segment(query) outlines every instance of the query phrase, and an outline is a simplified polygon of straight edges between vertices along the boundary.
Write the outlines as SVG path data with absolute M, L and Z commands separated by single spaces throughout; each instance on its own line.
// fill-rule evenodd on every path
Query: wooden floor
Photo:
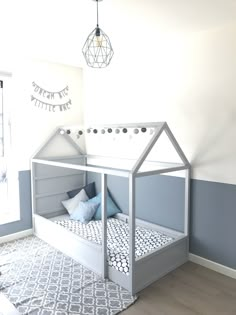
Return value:
M 203 267 L 190 262 L 188 262 L 176 270 L 156 282 L 152 285 L 140 292 L 138 301 L 124 312 L 122 312 L 122 315 L 193 315 L 197 314 L 206 315 L 236 315 L 236 280 L 222 275 Z

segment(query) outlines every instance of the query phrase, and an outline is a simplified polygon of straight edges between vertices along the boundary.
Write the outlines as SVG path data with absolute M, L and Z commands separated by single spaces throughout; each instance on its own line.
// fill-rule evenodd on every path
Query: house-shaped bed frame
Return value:
M 189 200 L 190 178 L 190 165 L 166 122 L 153 123 L 122 124 L 95 126 L 83 129 L 84 137 L 88 131 L 94 133 L 101 132 L 107 134 L 113 130 L 127 133 L 136 131 L 143 132 L 153 130 L 148 143 L 141 154 L 129 169 L 122 169 L 91 164 L 89 160 L 94 157 L 85 153 L 71 136 L 69 126 L 58 127 L 32 158 L 32 201 L 34 234 L 104 277 L 108 277 L 134 294 L 188 260 L 189 232 Z M 166 227 L 159 226 L 135 218 L 135 210 L 136 178 L 146 176 L 153 176 L 178 171 L 185 171 L 185 184 L 184 201 L 185 207 L 183 221 L 184 230 L 180 232 Z M 50 218 L 64 213 L 61 201 L 68 198 L 66 192 L 86 184 L 86 172 L 101 173 L 102 219 L 102 246 L 84 239 L 53 222 Z M 106 213 L 107 175 L 126 177 L 129 182 L 129 204 L 128 215 L 118 214 L 118 218 L 126 221 L 129 225 L 129 275 L 124 274 L 108 266 L 107 261 L 107 220 Z M 163 232 L 174 237 L 173 241 L 139 258 L 135 258 L 135 228 L 136 224 Z M 180 158 L 181 163 L 174 163 L 152 162 L 152 169 L 140 167 L 146 163 L 147 157 L 163 132 L 167 135 L 172 145 Z M 65 140 L 76 150 L 77 154 L 73 155 L 52 157 L 42 156 L 44 149 L 50 145 L 56 137 L 61 137 Z

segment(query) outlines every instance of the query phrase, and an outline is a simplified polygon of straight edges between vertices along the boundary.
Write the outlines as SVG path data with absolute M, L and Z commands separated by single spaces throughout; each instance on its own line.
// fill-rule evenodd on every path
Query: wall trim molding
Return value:
M 27 229 L 29 230 L 25 230 L 17 233 L 11 234 L 4 236 L 0 237 L 0 244 L 11 241 L 21 238 L 28 236 L 33 234 L 33 229 Z
M 236 270 L 223 265 L 212 261 L 196 255 L 194 254 L 189 253 L 189 261 L 193 262 L 207 268 L 222 274 L 232 278 L 235 279 L 236 279 Z

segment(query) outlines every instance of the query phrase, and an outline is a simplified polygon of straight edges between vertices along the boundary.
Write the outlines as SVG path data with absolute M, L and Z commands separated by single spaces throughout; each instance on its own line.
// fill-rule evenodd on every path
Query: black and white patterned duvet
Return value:
M 111 266 L 123 273 L 127 275 L 129 274 L 129 225 L 121 220 L 110 218 L 107 221 L 107 236 L 108 258 L 109 267 Z M 136 229 L 135 254 L 136 258 L 140 257 L 155 249 L 168 243 L 173 240 L 173 238 L 162 233 L 152 230 L 137 226 Z M 91 221 L 87 224 L 84 224 L 78 221 L 70 220 L 59 220 L 54 222 L 62 226 L 83 238 L 98 244 L 102 244 L 102 224 L 101 220 L 95 221 Z

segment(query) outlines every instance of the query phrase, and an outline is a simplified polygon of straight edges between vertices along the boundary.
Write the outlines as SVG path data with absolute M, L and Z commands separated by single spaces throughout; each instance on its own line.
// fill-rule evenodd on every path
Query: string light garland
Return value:
M 97 25 L 96 27 L 88 36 L 83 47 L 82 52 L 84 56 L 88 66 L 92 67 L 93 68 L 103 68 L 108 66 L 109 65 L 114 53 L 109 37 L 107 36 L 99 26 L 98 11 L 98 1 L 103 1 L 101 0 L 93 0 L 97 2 Z
M 101 129 L 99 129 L 91 127 L 90 128 L 84 129 L 80 129 L 76 131 L 74 131 L 69 129 L 63 130 L 65 129 L 60 129 L 59 132 L 62 135 L 66 134 L 65 133 L 69 135 L 75 133 L 75 134 L 78 139 L 87 132 L 89 134 L 99 134 L 99 131 L 103 136 L 106 132 L 109 134 L 111 134 L 113 132 L 117 135 L 121 133 L 121 132 L 125 134 L 132 132 L 136 135 L 140 133 L 140 130 L 142 134 L 143 133 L 149 132 L 147 133 L 151 135 L 154 133 L 154 129 L 152 128 L 141 127 L 137 128 L 122 128 L 120 127 L 112 129 L 113 128 L 107 127 Z M 132 135 L 129 135 L 130 139 L 132 138 Z

